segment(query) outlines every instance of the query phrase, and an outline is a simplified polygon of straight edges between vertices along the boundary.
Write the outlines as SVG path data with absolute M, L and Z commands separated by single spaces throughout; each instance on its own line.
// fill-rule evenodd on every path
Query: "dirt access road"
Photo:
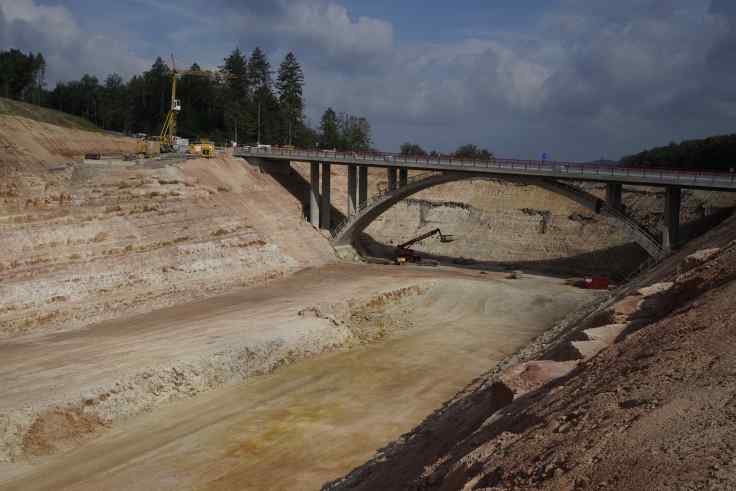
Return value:
M 535 277 L 511 280 L 491 275 L 449 270 L 346 265 L 335 265 L 305 272 L 258 289 L 252 289 L 127 320 L 104 323 L 91 329 L 5 343 L 0 348 L 0 385 L 7 388 L 0 398 L 1 408 L 33 404 L 109 384 L 140 367 L 215 353 L 245 339 L 294 338 L 288 349 L 310 342 L 315 353 L 330 343 L 313 341 L 318 337 L 344 336 L 336 323 L 298 313 L 311 306 L 366 297 L 384 291 L 424 284 L 422 293 L 385 304 L 381 319 L 400 319 L 403 327 L 382 341 L 304 360 L 265 375 L 169 404 L 150 413 L 113 423 L 111 428 L 53 456 L 21 457 L 13 464 L 0 464 L 0 490 L 66 489 L 314 489 L 365 461 L 375 450 L 410 429 L 470 381 L 550 327 L 553 322 L 592 298 L 591 293 L 566 286 L 560 280 Z M 126 401 L 133 407 L 149 395 L 128 391 Z M 106 410 L 125 412 L 123 399 Z M 105 407 L 111 395 L 102 402 L 88 403 Z

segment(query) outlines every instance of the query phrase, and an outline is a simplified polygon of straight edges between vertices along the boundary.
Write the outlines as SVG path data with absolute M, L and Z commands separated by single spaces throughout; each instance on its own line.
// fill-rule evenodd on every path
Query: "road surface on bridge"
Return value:
M 243 147 L 238 147 L 233 154 L 237 157 L 287 161 L 317 162 L 390 168 L 391 167 L 418 170 L 441 171 L 518 176 L 529 176 L 580 181 L 590 181 L 636 185 L 657 186 L 675 186 L 695 189 L 736 191 L 736 175 L 728 172 L 716 172 L 630 167 L 555 161 L 538 161 L 507 159 L 475 160 L 461 159 L 445 156 L 408 156 L 385 153 L 342 152 L 296 149 Z

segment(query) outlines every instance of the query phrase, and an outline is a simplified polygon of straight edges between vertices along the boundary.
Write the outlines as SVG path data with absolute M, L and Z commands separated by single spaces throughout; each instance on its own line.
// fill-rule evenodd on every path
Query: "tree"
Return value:
M 254 91 L 259 89 L 266 88 L 271 89 L 272 85 L 271 70 L 270 63 L 267 58 L 266 54 L 262 51 L 260 47 L 256 47 L 252 53 L 247 69 L 249 84 Z
M 358 117 L 348 114 L 341 114 L 338 120 L 339 124 L 341 149 L 346 150 L 369 150 L 372 142 L 371 129 L 367 119 L 363 117 Z
M 410 143 L 411 142 L 407 142 L 402 144 L 400 148 L 400 152 L 402 155 L 413 156 L 426 156 L 427 152 L 419 145 Z
M 248 118 L 248 112 L 251 105 L 251 93 L 247 59 L 237 47 L 228 57 L 224 59 L 224 64 L 221 69 L 225 76 L 224 125 L 235 141 L 241 136 L 246 134 Z
M 43 86 L 43 81 L 46 65 L 43 57 L 39 52 L 36 56 L 32 52 L 27 55 L 16 49 L 12 49 L 8 51 L 0 51 L 0 96 L 30 102 L 40 101 L 40 90 Z
M 468 159 L 485 160 L 489 160 L 493 158 L 493 154 L 485 149 L 480 149 L 477 145 L 473 144 L 468 144 L 459 147 L 453 155 L 457 158 Z
M 679 143 L 672 142 L 667 146 L 650 149 L 621 159 L 622 163 L 628 166 L 681 168 L 690 169 L 729 170 L 736 167 L 736 134 L 709 137 L 704 139 L 690 140 Z
M 281 141 L 281 116 L 278 101 L 273 93 L 270 64 L 265 53 L 257 46 L 252 53 L 247 67 L 250 87 L 253 92 L 253 102 L 248 112 L 248 122 L 249 136 L 254 140 L 272 143 Z
M 177 98 L 181 100 L 182 108 L 177 117 L 178 136 L 193 138 L 208 138 L 216 142 L 228 142 L 237 134 L 238 138 L 274 143 L 288 142 L 300 146 L 313 147 L 320 141 L 336 148 L 366 148 L 370 143 L 370 126 L 366 119 L 343 114 L 339 119 L 332 109 L 328 110 L 319 131 L 305 122 L 303 93 L 304 75 L 301 67 L 293 53 L 287 54 L 280 66 L 275 88 L 272 81 L 270 64 L 264 51 L 256 47 L 249 59 L 237 48 L 224 58 L 219 73 L 212 77 L 181 73 L 177 82 Z M 57 83 L 52 91 L 45 90 L 45 61 L 42 53 L 28 54 L 12 49 L 0 52 L 0 95 L 43 105 L 86 118 L 104 128 L 110 130 L 157 135 L 170 108 L 172 71 L 160 57 L 145 72 L 133 76 L 127 83 L 117 74 L 113 73 L 100 80 L 95 75 L 85 74 L 78 80 Z M 190 71 L 203 71 L 195 62 Z
M 322 116 L 320 127 L 321 137 L 321 145 L 327 148 L 338 148 L 342 147 L 336 112 L 332 108 L 328 108 Z
M 303 95 L 303 89 L 304 77 L 302 69 L 293 53 L 289 52 L 280 66 L 277 81 L 277 87 L 279 91 L 279 103 L 284 116 L 284 120 L 287 127 L 285 133 L 287 137 L 287 142 L 290 146 L 293 142 L 293 136 L 296 131 L 300 130 L 303 123 L 303 112 L 304 108 Z

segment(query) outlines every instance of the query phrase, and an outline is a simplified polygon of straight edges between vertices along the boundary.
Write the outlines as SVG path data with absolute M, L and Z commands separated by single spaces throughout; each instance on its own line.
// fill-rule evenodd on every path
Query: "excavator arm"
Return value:
M 412 239 L 406 242 L 399 245 L 398 246 L 399 249 L 406 249 L 417 243 L 422 241 L 435 235 L 439 235 L 442 242 L 451 242 L 456 238 L 452 235 L 442 234 L 441 229 L 437 228 Z

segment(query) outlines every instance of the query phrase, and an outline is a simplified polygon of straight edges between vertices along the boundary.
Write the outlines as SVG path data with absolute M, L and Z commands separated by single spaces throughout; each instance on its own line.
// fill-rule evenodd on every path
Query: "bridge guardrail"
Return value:
M 505 170 L 515 170 L 553 175 L 557 177 L 582 178 L 593 179 L 597 177 L 622 178 L 637 178 L 657 183 L 688 186 L 699 185 L 726 185 L 730 188 L 736 188 L 736 173 L 654 168 L 626 167 L 607 165 L 597 165 L 563 161 L 542 161 L 494 158 L 488 160 L 460 159 L 445 155 L 435 156 L 409 156 L 389 153 L 367 152 L 344 152 L 296 149 L 239 147 L 236 151 L 236 155 L 250 155 L 263 158 L 276 157 L 287 157 L 293 160 L 328 160 L 371 164 L 379 166 L 389 164 L 441 165 L 460 169 Z

